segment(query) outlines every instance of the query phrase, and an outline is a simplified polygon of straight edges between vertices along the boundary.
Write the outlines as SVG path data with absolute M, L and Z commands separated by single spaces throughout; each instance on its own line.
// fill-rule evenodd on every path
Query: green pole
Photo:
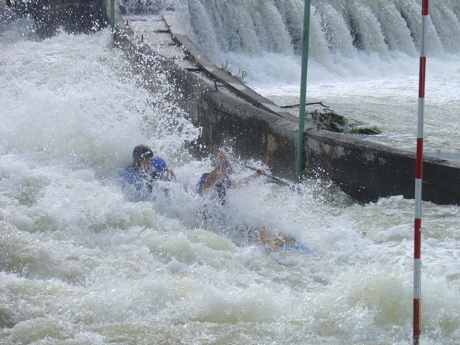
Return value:
M 110 0 L 110 23 L 112 32 L 115 26 L 115 9 L 114 0 Z
M 303 29 L 302 52 L 301 77 L 300 94 L 299 116 L 298 125 L 298 134 L 297 157 L 297 161 L 296 165 L 297 171 L 297 175 L 300 176 L 301 174 L 302 163 L 303 143 L 305 119 L 306 90 L 307 77 L 308 61 L 309 32 L 310 20 L 310 0 L 305 0 L 304 5 L 304 20 Z

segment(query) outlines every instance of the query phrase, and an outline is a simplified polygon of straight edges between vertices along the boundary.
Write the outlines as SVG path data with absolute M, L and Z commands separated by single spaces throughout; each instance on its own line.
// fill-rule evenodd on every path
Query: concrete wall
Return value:
M 168 71 L 170 80 L 175 82 L 178 89 L 176 101 L 189 112 L 191 121 L 203 130 L 198 142 L 190 144 L 191 149 L 198 154 L 205 155 L 224 145 L 231 146 L 234 152 L 244 158 L 251 158 L 261 160 L 269 166 L 275 175 L 296 180 L 296 165 L 297 125 L 296 118 L 216 67 L 188 38 L 177 23 L 173 15 L 165 15 L 164 18 L 169 28 L 173 40 L 184 48 L 189 60 L 197 67 L 191 70 L 182 69 L 170 59 L 162 58 L 147 45 L 133 40 L 132 34 L 120 28 L 115 35 L 115 43 L 125 51 L 134 64 L 142 67 L 137 70 L 149 80 L 155 72 L 155 64 L 149 65 L 153 70 L 145 67 L 150 58 L 161 62 L 161 71 Z M 303 160 L 305 175 L 330 179 L 352 197 L 361 202 L 375 201 L 380 197 L 395 195 L 402 195 L 406 198 L 414 198 L 415 154 L 392 149 L 388 147 L 343 135 L 306 126 L 304 133 Z M 423 175 L 423 199 L 440 204 L 460 204 L 460 165 L 443 160 L 425 157 Z

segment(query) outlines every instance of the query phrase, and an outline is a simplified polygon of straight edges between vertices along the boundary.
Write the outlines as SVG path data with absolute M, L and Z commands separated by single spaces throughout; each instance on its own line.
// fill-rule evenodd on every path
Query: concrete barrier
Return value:
M 171 81 L 175 83 L 177 90 L 175 101 L 188 111 L 193 124 L 202 128 L 202 134 L 196 143 L 190 143 L 190 147 L 197 155 L 206 155 L 223 146 L 231 146 L 234 153 L 244 158 L 260 160 L 269 166 L 273 174 L 293 180 L 297 179 L 296 172 L 297 119 L 214 65 L 205 55 L 187 36 L 178 24 L 173 14 L 168 14 L 163 16 L 173 40 L 184 49 L 188 59 L 194 63 L 195 68 L 188 70 L 181 68 L 171 59 L 163 58 L 144 43 L 133 40 L 132 34 L 118 29 L 115 38 L 116 44 L 124 50 L 132 61 L 140 66 L 138 72 L 149 78 L 155 74 L 156 64 L 146 64 L 150 58 L 160 62 L 162 72 L 167 71 Z M 344 191 L 356 200 L 364 202 L 375 201 L 379 198 L 400 194 L 406 198 L 414 198 L 415 172 L 415 153 L 402 151 L 347 135 L 320 130 L 315 127 L 306 125 L 304 133 L 303 162 L 303 170 L 306 176 L 330 179 Z M 458 164 L 430 157 L 424 157 L 423 200 L 441 204 L 460 204 L 460 168 Z

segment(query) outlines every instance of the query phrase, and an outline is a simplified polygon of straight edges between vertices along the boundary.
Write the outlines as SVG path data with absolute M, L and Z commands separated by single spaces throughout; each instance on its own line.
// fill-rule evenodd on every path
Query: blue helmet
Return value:
M 132 155 L 133 159 L 138 159 L 149 158 L 153 157 L 153 151 L 146 145 L 144 145 L 140 144 L 142 145 L 137 145 L 134 149 Z

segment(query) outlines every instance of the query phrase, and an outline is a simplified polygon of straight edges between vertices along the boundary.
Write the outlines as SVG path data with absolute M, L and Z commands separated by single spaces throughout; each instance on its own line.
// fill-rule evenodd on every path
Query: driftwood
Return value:
M 308 103 L 304 104 L 307 106 L 308 105 L 320 105 L 326 108 L 328 108 L 330 107 L 325 105 L 321 102 L 311 102 L 313 103 Z M 295 108 L 300 106 L 300 104 L 296 104 L 294 105 L 288 105 L 280 106 L 280 108 Z
M 323 109 L 316 109 L 310 112 L 306 111 L 306 119 L 317 126 L 318 129 L 322 129 L 334 132 L 353 134 L 374 135 L 382 133 L 377 127 L 367 127 L 352 120 L 348 119 L 344 116 L 336 113 L 321 101 L 317 102 L 306 103 L 305 105 L 319 105 L 323 107 Z M 295 105 L 291 105 L 279 106 L 282 108 L 295 108 L 300 106 L 300 103 Z

